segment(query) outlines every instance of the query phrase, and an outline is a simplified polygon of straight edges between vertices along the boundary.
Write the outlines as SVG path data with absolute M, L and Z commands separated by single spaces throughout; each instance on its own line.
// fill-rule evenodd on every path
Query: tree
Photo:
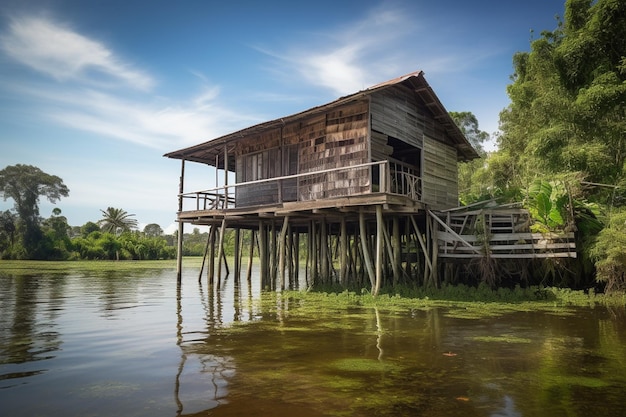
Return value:
M 123 232 L 132 230 L 137 228 L 138 224 L 136 219 L 131 218 L 135 214 L 128 214 L 125 210 L 111 207 L 108 207 L 106 211 L 102 210 L 103 218 L 98 222 L 103 232 L 111 233 L 117 235 Z
M 626 210 L 622 209 L 612 215 L 607 226 L 598 234 L 596 243 L 592 249 L 591 254 L 596 263 L 597 275 L 597 280 L 605 285 L 606 292 L 613 291 L 626 291 Z
M 455 123 L 460 129 L 473 147 L 481 157 L 487 156 L 483 147 L 483 143 L 491 137 L 487 132 L 480 130 L 478 121 L 475 115 L 471 112 L 451 112 L 449 113 Z
M 81 226 L 80 229 L 80 235 L 85 238 L 91 234 L 93 232 L 102 230 L 100 228 L 96 223 L 90 221 Z
M 549 200 L 547 193 L 527 194 L 527 203 L 536 208 L 534 214 L 549 226 L 557 223 L 555 205 L 564 209 L 576 223 L 565 227 L 577 230 L 577 247 L 586 249 L 577 259 L 587 259 L 592 254 L 599 280 L 607 283 L 607 288 L 625 288 L 623 278 L 626 261 L 622 255 L 625 230 L 612 223 L 611 215 L 601 221 L 609 227 L 596 236 L 600 229 L 597 206 L 617 206 L 625 203 L 623 192 L 626 182 L 626 116 L 626 18 L 626 3 L 622 0 L 566 0 L 564 20 L 558 19 L 555 30 L 542 32 L 540 37 L 532 42 L 530 52 L 520 52 L 513 56 L 514 73 L 507 91 L 512 103 L 500 115 L 500 134 L 498 141 L 497 163 L 488 165 L 498 189 L 531 189 L 537 184 L 561 184 L 565 187 L 563 200 Z M 586 266 L 581 263 L 579 271 L 587 271 Z
M 622 0 L 567 0 L 565 7 L 565 21 L 558 21 L 556 30 L 542 32 L 541 37 L 531 43 L 531 52 L 517 53 L 513 59 L 514 69 L 513 82 L 508 88 L 511 104 L 501 115 L 501 134 L 498 147 L 510 156 L 517 178 L 508 178 L 507 181 L 518 181 L 522 187 L 539 174 L 550 176 L 561 173 L 580 173 L 587 181 L 608 184 L 617 184 L 624 179 L 624 164 L 626 160 L 626 141 L 623 133 L 626 129 L 625 107 L 626 97 L 626 19 L 626 3 Z
M 483 143 L 490 138 L 488 133 L 479 129 L 479 124 L 475 115 L 470 112 L 449 112 L 452 118 L 479 155 L 480 158 L 460 164 L 458 173 L 459 189 L 459 196 L 462 203 L 467 204 L 485 199 L 494 197 L 492 188 L 485 177 L 487 175 L 486 162 L 488 156 L 483 147 Z
M 152 223 L 145 226 L 143 232 L 145 236 L 150 237 L 158 237 L 163 235 L 163 230 L 159 225 L 155 223 Z
M 14 199 L 14 207 L 18 217 L 17 231 L 21 238 L 26 257 L 41 257 L 42 254 L 37 254 L 37 246 L 41 239 L 42 233 L 39 224 L 39 200 L 42 196 L 52 203 L 56 203 L 60 198 L 69 196 L 69 190 L 58 176 L 50 175 L 31 165 L 16 164 L 18 165 L 8 166 L 0 171 L 0 193 L 5 201 L 9 198 Z
M 10 252 L 15 242 L 16 225 L 17 221 L 16 216 L 7 210 L 0 214 L 0 256 L 6 252 Z

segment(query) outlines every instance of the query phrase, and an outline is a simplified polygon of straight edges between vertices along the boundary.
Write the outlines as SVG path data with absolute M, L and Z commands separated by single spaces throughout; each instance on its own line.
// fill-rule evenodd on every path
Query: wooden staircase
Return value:
M 504 207 L 465 208 L 466 207 L 442 212 L 428 212 L 436 219 L 437 227 L 438 257 L 445 258 L 468 259 L 485 257 L 514 259 L 519 258 L 576 258 L 576 248 L 573 232 L 559 234 L 555 233 L 532 233 L 530 229 L 531 219 L 528 211 L 520 208 Z

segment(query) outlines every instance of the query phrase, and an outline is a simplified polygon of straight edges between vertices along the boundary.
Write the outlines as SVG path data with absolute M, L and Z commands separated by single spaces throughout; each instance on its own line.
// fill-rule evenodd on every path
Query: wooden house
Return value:
M 425 283 L 437 281 L 436 219 L 429 219 L 428 211 L 453 209 L 458 206 L 457 163 L 479 157 L 452 119 L 420 71 L 388 81 L 317 107 L 240 130 L 191 147 L 171 152 L 164 156 L 182 161 L 178 218 L 181 232 L 183 223 L 212 226 L 212 241 L 206 246 L 213 251 L 227 228 L 252 231 L 252 245 L 256 242 L 261 260 L 261 278 L 269 287 L 286 286 L 285 274 L 289 274 L 289 283 L 297 273 L 301 235 L 307 238 L 306 273 L 308 282 L 338 283 L 347 284 L 354 280 L 372 284 L 372 291 L 376 292 L 385 278 L 397 282 L 417 279 Z M 185 190 L 185 166 L 187 162 L 203 164 L 215 170 L 215 176 L 224 179 L 221 184 L 202 190 Z M 242 250 L 238 239 L 237 248 L 239 258 Z M 209 275 L 215 274 L 211 263 Z M 239 265 L 235 265 L 235 274 L 239 273 Z

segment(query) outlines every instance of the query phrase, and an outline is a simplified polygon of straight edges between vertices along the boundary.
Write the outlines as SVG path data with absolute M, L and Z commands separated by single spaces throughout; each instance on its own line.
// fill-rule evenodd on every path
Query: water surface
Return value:
M 229 279 L 219 291 L 197 283 L 198 269 L 186 268 L 182 288 L 177 288 L 174 269 L 165 268 L 118 272 L 80 272 L 44 271 L 0 274 L 0 415 L 7 416 L 172 416 L 183 415 L 240 416 L 511 416 L 626 416 L 626 315 L 623 309 L 585 308 L 509 313 L 493 317 L 475 318 L 456 308 L 408 309 L 394 312 L 375 308 L 323 309 L 271 294 L 261 295 L 256 277 L 252 286 Z

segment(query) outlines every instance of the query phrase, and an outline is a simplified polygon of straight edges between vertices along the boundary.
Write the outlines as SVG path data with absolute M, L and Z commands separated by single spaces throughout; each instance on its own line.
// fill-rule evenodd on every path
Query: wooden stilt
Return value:
M 216 228 L 215 226 L 211 226 L 209 233 L 210 242 L 208 259 L 209 263 L 207 271 L 208 283 L 212 287 L 214 283 L 215 273 L 215 240 Z
M 376 238 L 376 279 L 374 288 L 372 291 L 372 295 L 377 296 L 380 289 L 382 280 L 383 266 L 384 237 L 384 228 L 382 210 L 382 206 L 377 204 L 376 209 L 376 223 L 377 227 Z
M 329 275 L 328 247 L 327 224 L 325 218 L 320 221 L 319 241 L 320 257 L 320 281 L 324 283 L 330 283 Z
M 217 271 L 217 281 L 218 279 L 217 287 L 220 288 L 221 284 L 222 272 L 223 248 L 224 237 L 226 229 L 226 220 L 223 218 L 219 231 L 218 250 L 217 254 L 218 258 Z
M 432 226 L 431 234 L 432 244 L 432 257 L 431 280 L 432 284 L 435 288 L 439 288 L 438 266 L 438 235 L 437 237 L 438 228 L 436 224 L 433 219 Z
M 316 233 L 317 229 L 314 221 L 311 221 L 310 232 L 310 252 L 311 256 L 310 269 L 310 285 L 316 285 L 318 282 L 318 256 L 317 233 Z
M 416 236 L 419 243 L 422 249 L 424 256 L 425 260 L 424 273 L 424 280 L 428 279 L 430 275 L 430 270 L 432 269 L 432 265 L 428 248 L 420 230 L 413 216 L 409 216 L 410 219 L 415 230 Z M 428 231 L 428 226 L 427 229 Z
M 267 246 L 268 242 L 267 235 L 267 229 L 265 225 L 262 221 L 259 224 L 258 242 L 259 250 L 260 268 L 260 272 L 261 288 L 266 289 L 270 289 L 267 288 L 269 280 L 269 260 Z
M 179 221 L 178 225 L 177 246 L 177 282 L 179 286 L 182 281 L 182 271 L 183 237 L 183 223 Z
M 366 229 L 365 216 L 362 210 L 359 213 L 359 220 L 360 238 L 362 250 L 363 260 L 365 264 L 367 272 L 370 281 L 372 292 L 375 287 L 375 273 L 372 265 L 372 261 L 370 257 L 370 253 L 368 247 L 368 237 Z
M 393 255 L 392 259 L 393 277 L 393 284 L 395 288 L 398 285 L 401 274 L 402 268 L 402 261 L 401 257 L 402 251 L 400 231 L 400 222 L 398 217 L 394 216 L 392 219 L 392 249 Z
M 347 224 L 345 218 L 342 218 L 340 223 L 339 252 L 340 269 L 339 270 L 339 280 L 342 286 L 346 286 L 347 282 L 348 258 L 348 245 L 347 228 Z
M 287 231 L 289 223 L 289 216 L 285 216 L 283 220 L 283 224 L 280 232 L 280 236 L 278 241 L 279 261 L 279 267 L 278 265 L 280 279 L 278 288 L 284 291 L 285 287 L 286 263 L 286 239 Z
M 249 256 L 248 260 L 246 277 L 249 290 L 251 288 L 251 284 L 252 270 L 254 255 L 254 250 L 256 238 L 256 232 L 253 230 L 251 230 L 250 233 L 249 252 Z
M 296 231 L 294 235 L 293 248 L 294 276 L 294 280 L 295 288 L 299 288 L 299 283 L 300 261 L 300 233 Z
M 177 253 L 177 282 L 179 286 L 182 281 L 182 267 L 183 247 L 184 223 L 178 219 Z M 184 183 L 185 161 L 183 158 L 181 161 L 181 174 L 179 180 L 178 210 L 180 214 L 183 210 L 183 201 Z
M 270 240 L 268 245 L 269 251 L 269 258 L 270 276 L 269 274 L 270 282 L 269 280 L 271 290 L 275 290 L 276 288 L 277 273 L 278 269 L 277 254 L 277 234 L 276 225 L 273 220 L 270 225 L 270 230 L 268 236 Z
M 210 242 L 210 232 L 207 237 L 207 240 L 203 254 L 202 262 L 198 278 L 198 282 L 201 283 L 202 276 L 205 264 L 205 263 L 208 253 Z
M 236 228 L 234 238 L 234 271 L 235 279 L 238 280 L 240 279 L 241 271 L 241 246 L 240 248 L 241 243 L 240 238 L 241 232 L 240 228 Z

